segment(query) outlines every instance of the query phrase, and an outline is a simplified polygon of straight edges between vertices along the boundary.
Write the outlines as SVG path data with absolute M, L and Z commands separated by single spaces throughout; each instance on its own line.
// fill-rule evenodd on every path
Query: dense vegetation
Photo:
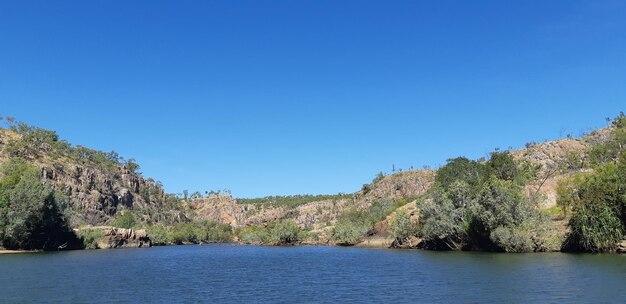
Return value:
M 573 251 L 604 252 L 614 250 L 624 234 L 626 226 L 626 117 L 622 114 L 611 123 L 613 127 L 610 138 L 607 142 L 593 146 L 589 152 L 590 158 L 595 166 L 593 171 L 580 173 L 560 182 L 558 189 L 558 203 L 565 213 L 571 209 L 572 216 L 569 222 L 571 231 L 563 247 L 564 250 Z
M 76 236 L 70 228 L 64 212 L 65 206 L 65 199 L 53 191 L 49 186 L 42 183 L 39 178 L 39 170 L 20 158 L 11 158 L 0 166 L 0 246 L 10 249 L 47 250 L 63 248 L 75 248 L 81 246 Z
M 118 166 L 124 166 L 133 172 L 138 172 L 139 166 L 134 159 L 125 160 L 116 151 L 106 152 L 90 149 L 80 145 L 75 146 L 66 141 L 59 138 L 58 134 L 54 131 L 44 129 L 29 125 L 25 123 L 16 121 L 12 118 L 6 118 L 5 121 L 9 130 L 20 136 L 13 140 L 9 141 L 5 151 L 12 157 L 20 157 L 26 159 L 36 159 L 48 157 L 54 160 L 61 160 L 66 159 L 78 163 L 93 166 L 111 174 L 116 174 Z
M 474 161 L 463 157 L 452 159 L 436 173 L 436 183 L 427 199 L 421 203 L 421 225 L 418 235 L 423 238 L 426 248 L 442 250 L 459 250 L 464 249 L 515 252 L 545 251 L 548 240 L 548 218 L 522 194 L 522 187 L 532 179 L 538 168 L 525 163 L 517 163 L 509 152 L 493 152 L 490 159 L 485 161 Z
M 351 210 L 339 216 L 335 225 L 333 232 L 333 238 L 335 242 L 341 245 L 354 245 L 362 241 L 362 240 L 372 229 L 375 223 L 381 221 L 398 208 L 401 207 L 407 203 L 406 199 L 393 200 L 391 199 L 381 199 L 376 201 L 366 210 Z
M 250 244 L 261 244 L 284 245 L 294 245 L 311 238 L 312 237 L 309 231 L 302 230 L 296 223 L 290 220 L 281 220 L 279 221 L 273 221 L 264 226 L 249 226 L 239 230 L 238 234 L 240 241 Z
M 233 240 L 233 232 L 230 225 L 209 221 L 201 221 L 197 222 L 181 222 L 171 226 L 160 225 L 153 225 L 146 228 L 152 241 L 155 245 L 178 244 L 220 243 L 229 242 Z

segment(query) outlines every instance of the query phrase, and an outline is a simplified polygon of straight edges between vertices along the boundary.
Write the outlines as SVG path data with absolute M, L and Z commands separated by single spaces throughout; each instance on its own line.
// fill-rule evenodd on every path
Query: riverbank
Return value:
M 35 253 L 40 252 L 42 251 L 32 250 L 12 250 L 0 249 L 0 254 L 14 254 L 31 253 Z

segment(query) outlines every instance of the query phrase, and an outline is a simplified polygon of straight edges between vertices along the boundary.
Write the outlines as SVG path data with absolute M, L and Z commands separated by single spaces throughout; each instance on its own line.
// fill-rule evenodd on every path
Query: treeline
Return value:
M 110 224 L 115 227 L 140 229 L 145 227 L 154 245 L 171 245 L 190 244 L 213 243 L 223 243 L 237 241 L 249 244 L 282 245 L 294 245 L 316 237 L 309 231 L 301 229 L 296 223 L 290 220 L 285 220 L 273 221 L 261 226 L 250 226 L 242 228 L 233 229 L 230 225 L 211 221 L 180 222 L 172 225 L 159 224 L 147 226 L 141 224 L 135 218 L 135 212 L 129 211 L 119 214 L 119 216 Z
M 237 202 L 241 204 L 247 204 L 268 206 L 277 207 L 295 208 L 296 207 L 307 203 L 325 200 L 331 200 L 348 199 L 354 196 L 351 194 L 338 193 L 340 194 L 328 195 L 299 195 L 277 196 L 269 196 L 261 198 L 238 198 Z
M 4 120 L 8 130 L 18 135 L 16 138 L 12 138 L 7 142 L 4 151 L 11 157 L 19 157 L 27 159 L 36 159 L 48 157 L 54 160 L 60 160 L 66 158 L 80 164 L 93 166 L 100 169 L 104 172 L 115 174 L 119 166 L 124 166 L 132 172 L 138 173 L 139 166 L 134 159 L 123 159 L 116 151 L 104 152 L 92 149 L 79 145 L 74 146 L 65 140 L 60 139 L 56 132 L 33 126 L 17 121 L 13 118 L 9 117 L 4 118 L 0 117 L 0 120 Z
M 295 245 L 305 241 L 314 239 L 318 236 L 311 232 L 300 228 L 294 221 L 288 220 L 280 220 L 276 221 L 272 221 L 263 226 L 250 226 L 238 229 L 236 232 L 239 240 L 244 243 L 251 244 L 286 245 Z

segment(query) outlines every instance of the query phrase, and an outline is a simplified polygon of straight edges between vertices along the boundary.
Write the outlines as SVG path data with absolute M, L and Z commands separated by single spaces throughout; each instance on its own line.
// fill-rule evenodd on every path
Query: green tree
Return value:
M 570 220 L 571 231 L 563 246 L 563 250 L 572 251 L 605 252 L 614 250 L 621 239 L 623 235 L 622 226 L 619 220 L 615 215 L 612 208 L 603 203 L 592 203 L 578 206 L 574 209 L 574 214 Z
M 464 157 L 460 157 L 452 159 L 448 159 L 447 164 L 439 169 L 437 172 L 435 180 L 438 186 L 445 188 L 449 186 L 456 181 L 462 181 L 473 187 L 479 185 L 482 179 L 484 173 L 484 169 L 483 165 L 476 161 L 471 160 Z
M 435 189 L 430 198 L 424 201 L 421 205 L 420 219 L 423 224 L 420 233 L 426 244 L 426 248 L 440 250 L 459 250 L 465 247 L 469 241 L 467 230 L 469 219 L 468 212 L 469 208 L 474 202 L 469 185 L 463 181 L 456 181 L 449 187 L 448 191 L 441 189 Z
M 367 232 L 372 228 L 373 222 L 370 216 L 366 212 L 358 211 L 352 211 L 340 216 L 335 225 L 333 235 L 334 240 L 339 244 L 346 245 L 354 245 L 360 242 Z
M 129 211 L 123 211 L 111 222 L 111 226 L 120 228 L 124 228 L 128 229 L 131 228 L 135 228 L 138 224 L 133 213 Z
M 284 245 L 293 244 L 300 242 L 298 237 L 301 230 L 299 226 L 293 221 L 289 220 L 282 220 L 268 225 L 268 228 L 271 241 L 276 244 L 286 244 Z
M 491 152 L 491 157 L 486 163 L 489 173 L 495 175 L 497 179 L 512 181 L 517 177 L 518 173 L 518 168 L 516 163 L 513 158 L 508 151 L 502 152 L 496 152 Z
M 404 210 L 399 210 L 401 211 L 397 211 L 395 217 L 390 224 L 390 230 L 392 234 L 395 239 L 401 242 L 409 238 L 418 234 L 418 225 L 413 221 L 408 213 Z
M 62 248 L 75 248 L 80 246 L 80 242 L 69 226 L 62 209 L 62 204 L 58 203 L 54 191 L 40 182 L 38 169 L 27 164 L 21 159 L 11 158 L 1 168 L 3 178 L 0 181 L 0 235 L 3 246 L 10 249 L 39 249 L 48 250 Z
M 573 215 L 569 222 L 571 232 L 563 246 L 565 250 L 576 250 L 596 252 L 613 250 L 620 239 L 626 226 L 626 159 L 623 154 L 618 164 L 609 163 L 596 168 L 594 172 L 579 174 L 566 181 L 559 190 L 557 203 L 562 206 L 573 206 Z

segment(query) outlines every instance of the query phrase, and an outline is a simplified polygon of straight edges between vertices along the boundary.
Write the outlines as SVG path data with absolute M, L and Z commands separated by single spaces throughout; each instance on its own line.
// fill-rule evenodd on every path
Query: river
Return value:
M 459 252 L 439 252 L 329 247 L 268 247 L 225 245 L 190 245 L 140 249 L 90 250 L 48 253 L 0 255 L 0 301 L 4 303 L 29 302 L 116 303 L 192 303 L 199 302 L 222 303 L 371 303 L 485 303 L 626 303 L 626 255 L 608 254 L 601 255 L 548 253 L 544 254 L 506 254 Z

